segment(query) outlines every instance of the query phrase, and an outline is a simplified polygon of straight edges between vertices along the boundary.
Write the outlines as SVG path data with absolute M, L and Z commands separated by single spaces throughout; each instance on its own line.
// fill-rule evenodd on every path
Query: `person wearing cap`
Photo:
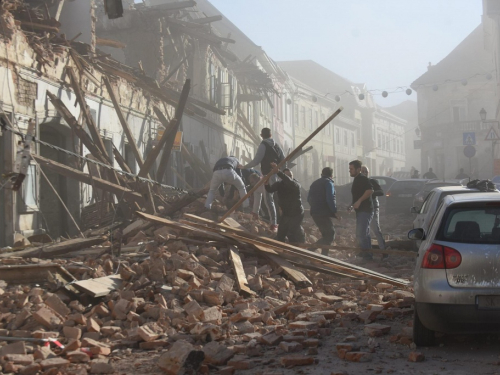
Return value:
M 336 213 L 337 212 L 336 199 L 333 177 L 333 169 L 329 167 L 324 167 L 320 178 L 313 182 L 310 187 L 307 200 L 310 205 L 310 213 L 316 225 L 321 233 L 322 238 L 317 241 L 316 244 L 329 246 L 333 244 L 335 237 L 335 229 L 333 223 L 332 218 L 337 218 Z M 329 251 L 328 249 L 322 249 L 322 255 L 328 255 Z
M 205 207 L 210 210 L 217 190 L 222 184 L 229 184 L 234 186 L 238 191 L 241 199 L 246 195 L 246 189 L 243 181 L 236 171 L 240 164 L 238 159 L 234 156 L 222 157 L 217 161 L 213 169 L 213 173 L 207 198 L 205 202 Z M 247 198 L 242 205 L 245 208 L 249 207 L 249 202 Z
M 304 211 L 301 196 L 301 185 L 293 177 L 293 173 L 286 167 L 283 172 L 279 171 L 276 163 L 271 163 L 273 173 L 277 173 L 281 180 L 270 185 L 268 180 L 265 184 L 265 188 L 267 192 L 272 193 L 277 192 L 279 205 L 281 209 L 282 213 L 280 217 L 276 240 L 284 242 L 287 237 L 290 243 L 305 243 L 305 234 L 301 224 L 304 217 Z
M 272 138 L 271 129 L 267 128 L 263 128 L 260 135 L 264 139 L 259 146 L 256 154 L 252 161 L 242 167 L 245 169 L 252 168 L 260 164 L 261 168 L 262 174 L 266 175 L 272 171 L 271 163 L 279 164 L 285 157 L 281 148 Z M 277 222 L 276 209 L 273 197 L 273 194 L 268 192 L 267 195 L 267 201 L 270 207 L 271 226 L 270 229 L 275 232 L 277 231 Z M 273 175 L 270 180 L 270 184 L 277 181 L 276 175 Z

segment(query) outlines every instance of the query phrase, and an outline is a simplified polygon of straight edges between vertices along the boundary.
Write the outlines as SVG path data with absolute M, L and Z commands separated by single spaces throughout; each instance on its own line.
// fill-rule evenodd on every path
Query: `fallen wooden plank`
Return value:
M 122 280 L 120 275 L 114 275 L 112 276 L 102 277 L 93 279 L 78 281 L 73 284 L 76 288 L 85 293 L 93 297 L 100 297 L 105 296 L 114 291 L 119 289 L 122 284 Z
M 299 271 L 287 260 L 278 255 L 266 254 L 266 257 L 270 259 L 274 263 L 283 269 L 287 276 L 294 282 L 297 287 L 302 288 L 312 286 L 312 282 L 301 272 Z M 262 247 L 258 246 L 257 247 L 260 251 Z
M 192 23 L 201 24 L 205 24 L 222 20 L 223 19 L 222 15 L 218 15 L 214 16 L 207 17 L 191 20 Z
M 313 244 L 292 244 L 298 247 L 308 249 L 306 248 L 324 249 L 340 251 L 361 252 L 367 251 L 360 248 L 343 246 L 333 246 Z M 372 249 L 368 251 L 374 254 L 385 254 L 402 256 L 407 257 L 414 257 L 418 256 L 418 253 L 409 251 L 396 250 L 388 249 L 383 250 L 381 249 Z
M 125 199 L 135 202 L 142 206 L 145 201 L 142 195 L 127 188 L 97 177 L 93 177 L 76 169 L 71 168 L 65 165 L 32 153 L 32 157 L 41 165 L 50 169 L 55 172 L 67 177 L 73 178 L 79 181 L 111 193 L 120 197 L 123 195 Z
M 229 256 L 232 264 L 236 279 L 236 283 L 237 287 L 241 294 L 253 296 L 257 294 L 248 287 L 248 283 L 241 259 L 238 250 L 234 247 L 230 247 L 229 252 Z
M 197 228 L 203 227 L 207 230 L 206 225 L 215 229 L 215 233 L 219 233 L 223 235 L 240 241 L 259 245 L 270 248 L 281 253 L 289 253 L 320 262 L 323 264 L 342 272 L 349 272 L 361 277 L 363 276 L 377 280 L 383 281 L 400 286 L 405 286 L 409 283 L 403 280 L 394 278 L 357 266 L 341 261 L 337 259 L 313 252 L 288 244 L 274 240 L 269 238 L 261 237 L 252 234 L 223 224 L 219 224 L 207 219 L 202 218 L 195 215 L 185 214 L 185 217 L 202 224 L 190 224 Z M 224 231 L 227 233 L 220 233 Z
M 48 263 L 46 264 L 14 265 L 4 266 L 0 266 L 0 279 L 10 284 L 44 283 L 47 282 L 48 272 L 61 272 L 69 282 L 76 280 L 72 275 L 59 264 Z
M 96 37 L 96 44 L 102 46 L 107 46 L 109 47 L 122 49 L 126 47 L 127 45 L 124 43 L 116 40 L 98 37 Z
M 23 250 L 13 253 L 8 253 L 0 254 L 0 258 L 19 257 L 27 257 L 48 258 L 73 251 L 79 250 L 100 244 L 106 241 L 106 237 L 99 237 L 81 238 L 71 239 L 66 241 Z

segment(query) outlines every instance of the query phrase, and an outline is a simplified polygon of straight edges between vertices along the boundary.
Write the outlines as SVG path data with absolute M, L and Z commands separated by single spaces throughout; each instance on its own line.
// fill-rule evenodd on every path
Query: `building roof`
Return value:
M 484 48 L 484 34 L 483 23 L 474 29 L 465 39 L 437 64 L 429 67 L 427 71 L 418 78 L 411 84 L 412 88 L 417 89 L 419 85 L 430 85 L 442 83 L 448 80 L 459 81 L 463 79 L 467 79 L 476 74 L 484 74 L 491 73 L 494 68 L 493 61 L 491 53 Z

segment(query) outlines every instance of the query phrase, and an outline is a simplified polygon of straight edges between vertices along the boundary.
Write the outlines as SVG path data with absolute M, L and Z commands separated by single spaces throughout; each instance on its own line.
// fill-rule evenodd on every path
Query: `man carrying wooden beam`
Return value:
M 205 207 L 210 210 L 217 190 L 221 184 L 229 184 L 235 186 L 239 193 L 241 198 L 246 195 L 246 190 L 245 185 L 240 176 L 236 173 L 236 169 L 240 166 L 239 160 L 235 156 L 222 157 L 217 161 L 213 169 L 213 173 L 208 194 L 206 200 Z M 249 202 L 247 198 L 243 204 L 244 209 L 245 208 L 249 207 Z
M 282 212 L 279 223 L 276 240 L 284 242 L 287 237 L 290 243 L 301 243 L 305 242 L 305 236 L 304 231 L 301 225 L 304 217 L 304 211 L 301 198 L 301 186 L 297 180 L 293 179 L 293 173 L 286 167 L 283 172 L 279 171 L 275 163 L 271 163 L 273 170 L 281 180 L 269 186 L 269 180 L 265 183 L 265 188 L 268 193 L 272 193 L 277 192 L 279 204 Z
M 272 170 L 271 163 L 280 163 L 285 157 L 281 148 L 272 138 L 271 129 L 267 128 L 263 128 L 260 135 L 264 139 L 259 146 L 256 154 L 252 161 L 243 167 L 245 169 L 251 168 L 257 166 L 260 162 L 262 174 L 266 175 Z M 267 192 L 267 197 L 270 207 L 271 226 L 270 227 L 271 231 L 276 232 L 277 230 L 276 211 L 273 194 Z M 271 176 L 271 184 L 277 181 L 276 175 Z

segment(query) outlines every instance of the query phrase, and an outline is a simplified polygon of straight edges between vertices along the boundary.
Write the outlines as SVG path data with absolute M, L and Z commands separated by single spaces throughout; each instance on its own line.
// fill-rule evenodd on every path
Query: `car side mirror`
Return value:
M 414 214 L 418 214 L 419 212 L 419 211 L 416 207 L 412 207 L 411 206 L 410 213 Z
M 417 228 L 408 232 L 408 238 L 411 240 L 424 240 L 425 238 L 425 233 L 423 229 L 421 228 Z

